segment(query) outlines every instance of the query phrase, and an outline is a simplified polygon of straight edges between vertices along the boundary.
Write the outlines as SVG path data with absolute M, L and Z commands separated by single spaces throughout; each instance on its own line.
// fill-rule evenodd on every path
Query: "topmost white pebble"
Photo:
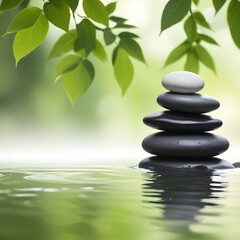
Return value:
M 177 71 L 169 73 L 163 77 L 162 81 L 162 85 L 168 90 L 172 92 L 179 93 L 194 93 L 200 91 L 204 86 L 204 80 L 198 75 L 194 73 L 186 71 Z

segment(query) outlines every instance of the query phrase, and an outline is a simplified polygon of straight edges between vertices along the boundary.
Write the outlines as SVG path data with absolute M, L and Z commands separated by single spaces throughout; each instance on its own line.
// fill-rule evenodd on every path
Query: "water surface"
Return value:
M 203 170 L 163 170 L 156 173 L 143 171 L 136 168 L 103 167 L 103 168 L 61 169 L 0 170 L 0 240 L 7 240 L 90 240 L 123 240 L 194 239 L 240 239 L 240 169 L 214 172 Z

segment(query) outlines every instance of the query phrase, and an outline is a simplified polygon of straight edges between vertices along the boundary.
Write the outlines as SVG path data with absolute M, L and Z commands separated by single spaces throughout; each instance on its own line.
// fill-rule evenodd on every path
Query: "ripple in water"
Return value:
M 100 240 L 115 240 L 122 239 L 130 240 L 181 239 L 240 239 L 240 233 L 238 223 L 240 216 L 240 170 L 219 171 L 191 170 L 164 170 L 156 172 L 148 172 L 132 168 L 107 168 L 91 169 L 60 170 L 38 170 L 0 171 L 0 239 L 7 240 L 35 239 L 54 240 L 73 240 L 77 239 Z

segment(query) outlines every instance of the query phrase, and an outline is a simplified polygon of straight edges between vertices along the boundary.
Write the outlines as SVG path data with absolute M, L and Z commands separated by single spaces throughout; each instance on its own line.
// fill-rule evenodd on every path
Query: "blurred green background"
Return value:
M 160 83 L 161 78 L 168 72 L 183 69 L 184 58 L 175 64 L 163 69 L 164 62 L 171 50 L 184 40 L 184 32 L 182 24 L 178 24 L 165 32 L 159 38 L 160 24 L 160 16 L 167 1 L 125 0 L 119 0 L 116 14 L 129 19 L 129 23 L 137 25 L 136 33 L 141 36 L 140 42 L 147 60 L 147 66 L 134 60 L 135 72 L 135 77 L 125 96 L 121 98 L 121 93 L 114 76 L 111 64 L 111 47 L 107 49 L 109 62 L 103 63 L 93 57 L 96 67 L 96 76 L 94 82 L 84 96 L 77 101 L 75 108 L 72 107 L 64 91 L 61 81 L 54 85 L 54 78 L 56 62 L 47 60 L 50 49 L 58 38 L 63 32 L 51 26 L 48 36 L 43 45 L 20 62 L 17 69 L 15 65 L 12 50 L 13 35 L 0 38 L 0 70 L 1 74 L 0 89 L 0 158 L 6 161 L 20 159 L 32 161 L 67 160 L 82 160 L 97 159 L 101 161 L 111 161 L 117 159 L 123 162 L 137 162 L 146 155 L 141 148 L 141 142 L 144 137 L 155 131 L 143 125 L 142 118 L 150 113 L 162 110 L 156 103 L 156 99 L 159 94 L 165 91 Z M 206 86 L 201 92 L 212 96 L 221 102 L 221 107 L 210 115 L 223 119 L 224 126 L 216 132 L 226 136 L 232 145 L 225 155 L 230 161 L 238 160 L 236 155 L 239 139 L 239 105 L 240 95 L 238 70 L 240 65 L 240 52 L 231 39 L 226 20 L 226 5 L 215 17 L 211 2 L 212 1 L 200 1 L 200 8 L 213 28 L 215 32 L 207 32 L 219 42 L 220 47 L 204 44 L 214 58 L 217 68 L 217 76 L 202 65 L 200 69 L 200 74 L 205 80 Z M 0 16 L 0 31 L 1 35 L 5 32 L 9 23 L 16 12 L 10 11 Z M 36 0 L 31 3 L 42 6 L 42 1 Z M 102 1 L 106 3 L 111 1 Z

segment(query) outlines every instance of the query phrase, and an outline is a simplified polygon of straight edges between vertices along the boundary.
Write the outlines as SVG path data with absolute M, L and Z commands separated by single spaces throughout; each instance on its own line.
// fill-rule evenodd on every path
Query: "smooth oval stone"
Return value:
M 237 162 L 233 163 L 233 166 L 236 168 L 240 168 L 240 162 Z
M 218 119 L 214 118 L 211 117 L 207 115 L 195 114 L 182 113 L 169 111 L 164 111 L 166 112 L 160 112 L 148 115 L 143 120 L 144 123 L 149 126 L 160 130 L 179 132 L 201 132 L 213 130 L 218 128 L 222 126 L 222 121 Z
M 196 94 L 184 94 L 172 93 L 168 92 L 160 95 L 157 99 L 158 104 L 163 107 L 170 110 L 188 113 L 203 113 L 210 112 L 219 108 L 220 104 L 218 101 L 208 96 L 200 94 L 194 93 Z
M 225 138 L 218 135 L 208 133 L 190 134 L 182 134 L 162 132 L 159 132 L 146 137 L 143 141 L 142 144 L 143 149 L 148 152 L 155 155 L 163 157 L 193 158 L 210 157 L 215 156 L 224 152 L 229 148 L 229 142 Z
M 200 91 L 204 86 L 204 82 L 202 78 L 198 75 L 194 73 L 186 71 L 177 71 L 169 73 L 168 74 L 164 76 L 162 80 L 162 84 L 167 90 L 178 93 L 194 93 Z
M 224 160 L 217 158 L 204 158 L 192 159 L 188 160 L 175 158 L 164 158 L 156 156 L 152 157 L 150 157 L 143 160 L 139 163 L 139 168 L 149 169 L 154 171 L 164 169 L 190 169 L 207 170 L 228 169 L 233 169 L 234 167 L 232 164 L 225 160 Z

